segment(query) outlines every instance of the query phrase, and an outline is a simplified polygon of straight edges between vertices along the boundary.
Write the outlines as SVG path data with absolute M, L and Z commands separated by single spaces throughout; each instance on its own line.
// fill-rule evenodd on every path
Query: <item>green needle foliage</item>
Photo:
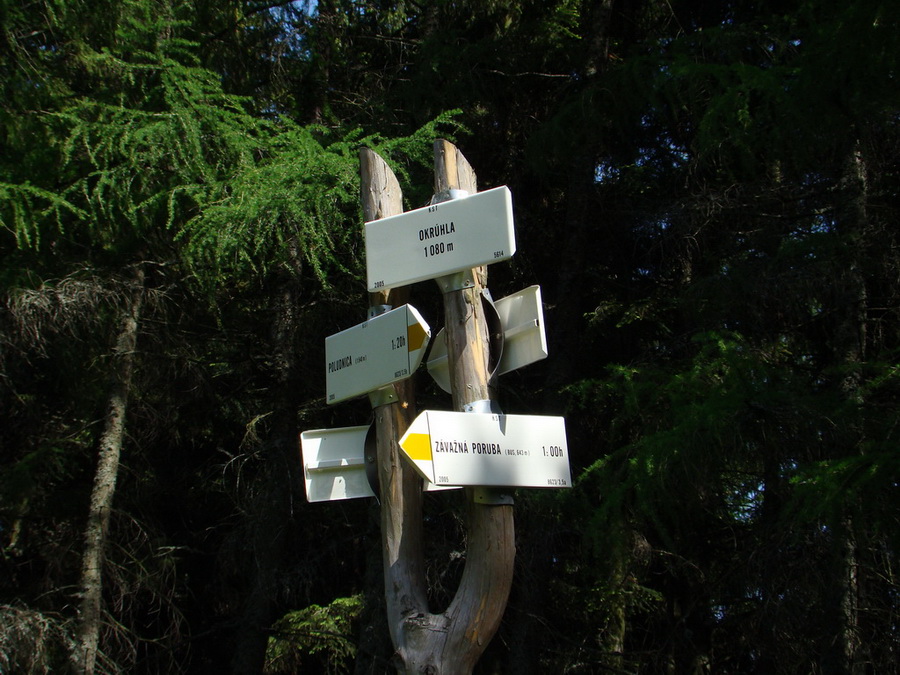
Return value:
M 39 114 L 45 135 L 58 139 L 52 147 L 61 172 L 42 185 L 10 180 L 22 170 L 12 161 L 6 167 L 6 182 L 0 183 L 0 222 L 14 235 L 16 247 L 39 249 L 63 239 L 111 256 L 153 250 L 163 260 L 181 257 L 199 283 L 212 288 L 230 278 L 263 275 L 292 257 L 300 259 L 325 286 L 331 271 L 358 274 L 360 262 L 351 243 L 359 235 L 357 148 L 366 145 L 399 159 L 398 174 L 405 177 L 404 166 L 426 162 L 427 147 L 436 134 L 453 132 L 453 114 L 442 114 L 405 137 L 390 140 L 358 130 L 298 124 L 285 115 L 261 116 L 253 112 L 253 99 L 223 92 L 221 76 L 198 65 L 198 44 L 178 36 L 186 27 L 186 5 L 130 0 L 115 9 L 118 22 L 108 45 L 96 47 L 85 38 L 66 36 L 68 14 L 47 13 L 60 49 L 70 49 L 63 66 L 81 79 L 69 81 L 70 95 L 52 100 L 52 108 Z
M 206 206 L 185 223 L 177 238 L 185 242 L 185 255 L 190 267 L 218 283 L 250 274 L 262 274 L 288 263 L 291 256 L 300 257 L 323 286 L 330 286 L 330 274 L 337 272 L 359 279 L 362 267 L 361 248 L 362 235 L 359 204 L 358 148 L 369 147 L 391 156 L 402 156 L 409 162 L 426 163 L 425 151 L 439 130 L 449 130 L 453 123 L 453 113 L 440 116 L 408 137 L 388 141 L 377 135 L 364 136 L 358 129 L 336 139 L 333 131 L 318 125 L 298 126 L 285 119 L 262 127 L 267 145 L 255 147 L 256 161 L 234 176 L 219 181 L 206 196 Z M 202 190 L 205 186 L 184 186 L 171 193 L 170 200 L 193 197 L 191 190 Z M 398 176 L 408 175 L 398 168 Z
M 269 638 L 264 672 L 271 675 L 296 672 L 301 669 L 318 666 L 319 671 L 332 675 L 347 672 L 357 651 L 354 631 L 363 607 L 362 597 L 358 595 L 345 598 L 337 598 L 326 606 L 312 605 L 304 609 L 290 612 L 276 622 L 273 627 L 274 636 Z

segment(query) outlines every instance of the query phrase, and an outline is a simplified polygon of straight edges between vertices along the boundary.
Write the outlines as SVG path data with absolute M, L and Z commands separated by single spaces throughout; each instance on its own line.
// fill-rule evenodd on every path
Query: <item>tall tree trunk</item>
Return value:
M 317 3 L 314 39 L 315 48 L 310 51 L 313 55 L 313 78 L 311 84 L 312 98 L 311 123 L 324 123 L 328 114 L 331 76 L 330 68 L 336 45 L 340 38 L 340 33 L 338 17 L 339 8 L 334 0 L 321 0 Z
M 376 442 L 380 496 L 381 547 L 387 628 L 397 654 L 405 653 L 406 636 L 402 628 L 405 617 L 417 614 L 427 608 L 427 598 L 422 540 L 422 482 L 411 465 L 402 459 L 397 441 L 404 433 L 416 415 L 414 381 L 411 377 L 395 386 L 397 401 L 375 408 Z M 369 149 L 362 149 L 360 153 L 361 201 L 366 222 L 403 213 L 402 192 L 396 177 L 381 157 Z M 411 287 L 407 286 L 369 294 L 370 308 L 385 304 L 395 308 L 408 302 Z
M 87 524 L 84 535 L 85 547 L 82 562 L 80 589 L 81 600 L 76 632 L 76 646 L 72 658 L 76 671 L 83 675 L 92 675 L 95 671 L 102 618 L 103 569 L 111 510 L 116 484 L 125 429 L 125 416 L 131 386 L 135 352 L 144 293 L 145 270 L 140 265 L 135 267 L 133 284 L 128 301 L 122 312 L 118 334 L 111 365 L 112 374 L 104 428 L 99 444 L 98 461 L 91 496 Z
M 627 545 L 626 540 L 627 535 L 624 526 L 609 534 L 607 553 L 609 564 L 608 581 L 610 592 L 607 598 L 608 608 L 606 624 L 598 639 L 605 654 L 604 663 L 615 672 L 622 672 L 627 622 L 626 588 L 632 547 Z
M 570 158 L 564 220 L 564 237 L 559 243 L 559 259 L 567 262 L 558 266 L 556 297 L 546 298 L 556 309 L 548 320 L 549 340 L 553 346 L 553 367 L 549 372 L 542 409 L 556 413 L 561 407 L 559 391 L 576 379 L 582 356 L 581 346 L 585 309 L 583 271 L 589 267 L 584 261 L 594 254 L 598 247 L 597 240 L 609 235 L 601 228 L 608 228 L 594 198 L 598 160 L 603 149 L 593 144 L 587 144 L 578 148 Z M 603 0 L 587 4 L 582 17 L 581 33 L 589 37 L 584 43 L 579 75 L 587 82 L 593 81 L 606 66 L 608 58 L 609 24 L 612 16 L 613 0 Z
M 845 432 L 836 439 L 832 452 L 838 459 L 860 453 L 864 439 L 862 427 L 859 423 L 854 409 L 861 409 L 864 404 L 862 390 L 862 366 L 865 359 L 867 290 L 865 277 L 861 267 L 863 246 L 867 221 L 867 180 L 865 163 L 858 141 L 847 153 L 839 192 L 841 201 L 837 209 L 838 230 L 848 247 L 848 258 L 844 263 L 844 269 L 838 273 L 835 298 L 832 358 L 841 375 L 838 379 L 839 394 L 847 407 L 848 422 Z M 850 512 L 853 508 L 847 503 L 839 523 L 834 526 L 835 545 L 834 554 L 836 577 L 834 590 L 836 626 L 833 647 L 824 666 L 826 671 L 849 675 L 861 672 L 859 625 L 859 586 L 856 537 Z

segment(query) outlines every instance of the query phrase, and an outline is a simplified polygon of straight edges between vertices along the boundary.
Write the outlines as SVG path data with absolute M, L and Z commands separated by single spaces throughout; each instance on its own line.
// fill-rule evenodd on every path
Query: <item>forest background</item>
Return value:
M 437 137 L 453 138 L 477 172 L 481 189 L 508 184 L 514 199 L 518 253 L 490 270 L 495 299 L 536 283 L 543 289 L 550 358 L 501 378 L 500 401 L 506 413 L 566 415 L 574 489 L 516 493 L 517 571 L 503 624 L 475 671 L 483 673 L 897 673 L 900 639 L 898 436 L 900 381 L 900 127 L 898 4 L 888 0 L 487 0 L 265 2 L 239 0 L 0 0 L 0 673 L 89 672 L 393 672 L 383 611 L 377 507 L 372 500 L 307 504 L 297 440 L 299 430 L 363 424 L 371 414 L 366 401 L 332 407 L 324 404 L 324 337 L 364 320 L 366 304 L 357 151 L 365 145 L 385 156 L 400 179 L 408 209 L 424 205 L 432 193 L 431 143 Z M 430 598 L 440 608 L 453 594 L 465 557 L 465 534 L 453 495 L 429 496 L 426 520 Z M 431 283 L 414 287 L 413 302 L 434 328 L 441 317 L 439 292 Z M 447 396 L 421 376 L 419 408 L 447 409 Z M 95 632 L 99 647 L 89 667 L 77 655 Z

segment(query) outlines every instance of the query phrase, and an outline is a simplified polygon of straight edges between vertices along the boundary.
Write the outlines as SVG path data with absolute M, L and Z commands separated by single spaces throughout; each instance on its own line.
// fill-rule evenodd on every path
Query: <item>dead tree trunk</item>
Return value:
M 103 568 L 109 524 L 125 430 L 125 416 L 131 385 L 140 316 L 144 295 L 144 269 L 137 265 L 128 301 L 122 311 L 119 330 L 111 364 L 111 382 L 104 427 L 99 443 L 98 460 L 91 496 L 87 523 L 84 536 L 85 546 L 82 562 L 80 589 L 80 608 L 76 630 L 76 644 L 72 659 L 76 672 L 85 675 L 92 675 L 95 669 L 102 619 Z
M 498 628 L 506 606 L 512 582 L 515 554 L 515 536 L 512 504 L 482 503 L 476 499 L 477 489 L 466 488 L 467 560 L 459 588 L 446 613 L 437 616 L 442 621 L 422 631 L 428 638 L 422 666 L 436 665 L 438 673 L 469 674 Z M 454 410 L 464 411 L 470 403 L 491 400 L 488 329 L 482 295 L 487 283 L 487 268 L 473 269 L 473 285 L 444 293 L 445 326 Z M 439 196 L 447 190 L 458 189 L 473 193 L 477 191 L 476 176 L 465 157 L 449 141 L 435 141 L 435 191 Z
M 512 504 L 487 504 L 476 501 L 476 490 L 466 489 L 467 560 L 459 588 L 445 613 L 433 614 L 428 611 L 422 547 L 422 482 L 401 456 L 397 441 L 414 417 L 411 388 L 398 388 L 398 402 L 376 408 L 379 475 L 382 506 L 382 539 L 388 620 L 399 672 L 441 675 L 468 675 L 499 627 L 511 587 L 515 551 Z M 486 269 L 473 270 L 474 285 L 445 293 L 445 319 L 454 408 L 461 411 L 474 401 L 489 401 L 489 341 L 481 294 L 486 282 Z M 450 142 L 435 142 L 435 186 L 438 197 L 453 188 L 473 193 L 477 190 L 475 174 L 461 153 Z M 402 207 L 374 194 L 380 190 L 399 194 L 399 187 L 388 169 L 364 151 L 361 157 L 363 164 L 363 197 L 372 203 L 366 219 L 399 213 Z M 406 301 L 406 295 L 374 297 L 372 303 L 396 306 Z
M 375 408 L 376 442 L 381 504 L 381 534 L 388 627 L 396 652 L 402 660 L 408 648 L 404 623 L 407 618 L 414 617 L 427 610 L 427 600 L 422 540 L 422 481 L 409 463 L 402 459 L 398 441 L 416 416 L 413 383 L 411 378 L 395 386 L 397 401 Z M 399 214 L 403 211 L 401 190 L 396 178 L 382 158 L 370 150 L 364 148 L 360 153 L 363 211 L 367 221 Z M 401 287 L 382 292 L 371 293 L 369 297 L 370 306 L 389 305 L 394 308 L 407 303 L 409 296 L 409 287 Z

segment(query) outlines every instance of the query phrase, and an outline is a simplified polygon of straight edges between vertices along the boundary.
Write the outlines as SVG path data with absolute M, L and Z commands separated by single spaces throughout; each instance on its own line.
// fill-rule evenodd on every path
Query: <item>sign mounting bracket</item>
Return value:
M 436 281 L 443 294 L 447 294 L 456 291 L 473 287 L 475 284 L 474 273 L 472 268 L 460 271 L 436 278 Z
M 393 403 L 399 400 L 395 387 L 392 384 L 369 393 L 368 396 L 372 409 Z
M 486 487 L 475 487 L 473 490 L 473 499 L 476 503 L 488 505 L 514 505 L 513 495 L 507 491 L 496 488 Z

